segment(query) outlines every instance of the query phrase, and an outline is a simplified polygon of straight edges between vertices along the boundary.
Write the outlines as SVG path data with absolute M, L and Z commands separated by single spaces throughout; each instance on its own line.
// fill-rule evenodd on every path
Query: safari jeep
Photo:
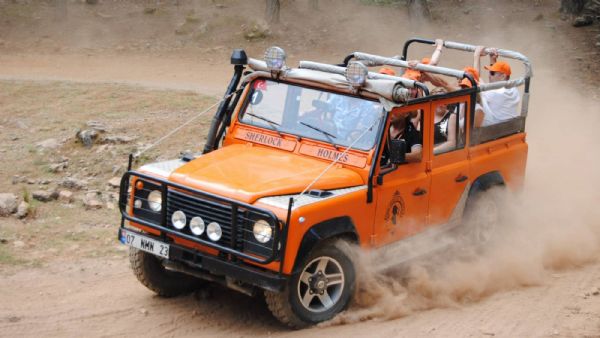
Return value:
M 386 65 L 403 69 L 410 66 L 406 61 L 408 47 L 413 43 L 434 44 L 431 40 L 413 39 L 406 42 L 403 56 L 392 58 L 357 52 L 348 55 L 339 66 L 302 60 L 295 69 L 285 65 L 285 51 L 277 47 L 268 48 L 264 60 L 248 58 L 243 50 L 234 50 L 231 59 L 235 73 L 215 114 L 202 154 L 142 166 L 136 170 L 129 170 L 123 177 L 120 188 L 120 241 L 130 247 L 130 260 L 134 273 L 141 283 L 160 296 L 174 296 L 203 287 L 202 280 L 220 284 L 250 295 L 264 293 L 269 308 L 280 321 L 296 329 L 328 320 L 348 307 L 355 290 L 357 276 L 351 245 L 362 249 L 392 253 L 395 262 L 420 255 L 413 250 L 401 250 L 407 243 L 425 236 L 447 236 L 451 230 L 464 226 L 463 215 L 477 205 L 486 208 L 486 221 L 472 224 L 467 232 L 483 242 L 500 211 L 493 198 L 483 204 L 476 203 L 494 186 L 504 187 L 509 192 L 522 186 L 528 149 L 524 130 L 531 72 L 528 58 L 517 52 L 499 50 L 500 57 L 522 61 L 526 75 L 517 79 L 478 86 L 470 74 L 459 70 L 420 64 L 411 67 L 418 70 L 470 81 L 471 88 L 432 96 L 425 84 L 398 76 L 379 73 L 375 67 Z M 473 128 L 475 102 L 481 91 L 514 86 L 523 87 L 521 116 L 486 128 Z M 454 143 L 441 152 L 434 141 L 434 112 L 440 107 L 455 111 Z M 419 156 L 407 139 L 391 139 L 391 123 L 399 118 L 412 120 L 422 136 L 422 146 Z M 474 46 L 446 41 L 444 47 L 472 53 Z

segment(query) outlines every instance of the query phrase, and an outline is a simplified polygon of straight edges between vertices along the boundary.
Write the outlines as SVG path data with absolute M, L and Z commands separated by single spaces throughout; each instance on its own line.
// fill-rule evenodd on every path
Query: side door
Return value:
M 420 231 L 426 225 L 426 217 L 428 209 L 430 177 L 427 171 L 428 152 L 424 150 L 430 147 L 429 135 L 430 129 L 422 130 L 421 126 L 426 126 L 429 116 L 430 102 L 395 109 L 391 112 L 386 125 L 384 143 L 389 136 L 390 122 L 393 115 L 417 111 L 419 117 L 415 122 L 416 126 L 423 132 L 423 143 L 421 159 L 400 165 L 395 170 L 385 175 L 375 187 L 374 191 L 376 195 L 376 205 L 373 242 L 374 246 L 382 246 L 412 235 Z M 379 163 L 378 174 L 390 169 Z
M 461 96 L 431 101 L 432 120 L 430 126 L 433 132 L 428 136 L 433 145 L 430 150 L 431 166 L 431 184 L 428 226 L 455 225 L 461 218 L 470 185 L 467 139 L 469 124 L 467 112 L 470 106 L 470 95 Z M 440 115 L 445 109 L 452 116 L 445 121 L 439 117 L 435 117 L 437 111 Z M 440 133 L 440 129 L 445 130 L 447 141 L 443 141 L 444 132 Z M 441 126 L 435 127 L 436 119 L 440 121 Z M 436 128 L 438 131 L 436 136 Z

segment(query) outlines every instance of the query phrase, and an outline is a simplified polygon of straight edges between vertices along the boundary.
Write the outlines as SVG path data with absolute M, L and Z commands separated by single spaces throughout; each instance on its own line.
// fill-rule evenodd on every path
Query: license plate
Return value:
M 169 258 L 169 250 L 170 246 L 164 243 L 129 231 L 125 229 L 121 229 L 121 234 L 120 241 L 124 244 L 144 251 L 155 255 L 160 257 Z

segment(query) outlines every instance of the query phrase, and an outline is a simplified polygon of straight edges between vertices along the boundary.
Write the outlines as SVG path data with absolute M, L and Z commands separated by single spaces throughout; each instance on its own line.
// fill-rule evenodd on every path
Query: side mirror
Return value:
M 390 140 L 390 160 L 391 164 L 402 164 L 406 162 L 405 156 L 406 152 L 406 144 L 405 140 L 401 139 L 392 139 L 394 140 Z

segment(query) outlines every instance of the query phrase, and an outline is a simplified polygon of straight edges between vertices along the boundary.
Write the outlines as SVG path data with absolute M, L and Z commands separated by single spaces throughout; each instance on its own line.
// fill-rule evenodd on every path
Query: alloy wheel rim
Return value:
M 331 257 L 324 256 L 313 259 L 310 263 L 306 265 L 300 276 L 297 288 L 298 295 L 300 302 L 305 309 L 311 312 L 316 313 L 327 311 L 336 305 L 341 298 L 343 292 L 345 279 L 344 273 L 339 262 Z

